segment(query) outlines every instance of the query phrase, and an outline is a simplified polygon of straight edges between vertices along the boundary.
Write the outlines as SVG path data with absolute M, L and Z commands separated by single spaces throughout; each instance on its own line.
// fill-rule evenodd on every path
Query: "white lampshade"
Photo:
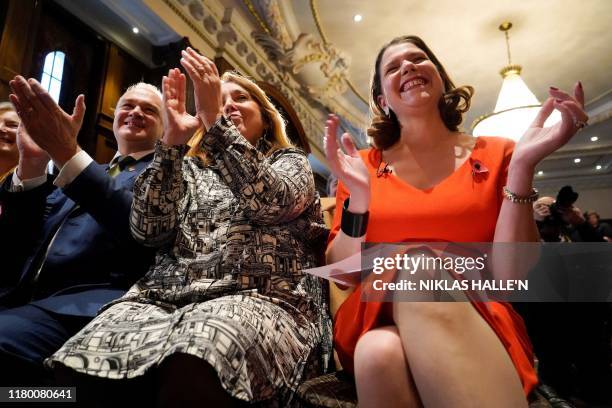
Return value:
M 472 133 L 475 136 L 496 136 L 509 138 L 517 142 L 532 123 L 542 105 L 520 77 L 521 67 L 517 65 L 509 65 L 501 70 L 503 81 L 494 111 L 487 115 L 483 115 L 474 121 Z M 554 110 L 545 123 L 545 127 L 551 126 L 558 122 L 561 117 L 558 111 Z

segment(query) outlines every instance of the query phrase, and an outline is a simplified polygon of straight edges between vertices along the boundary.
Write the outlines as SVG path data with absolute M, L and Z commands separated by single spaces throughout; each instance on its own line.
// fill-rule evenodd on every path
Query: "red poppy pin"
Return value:
M 470 159 L 471 166 L 472 170 L 472 174 L 474 178 L 478 175 L 488 173 L 488 168 L 480 161 L 476 159 Z

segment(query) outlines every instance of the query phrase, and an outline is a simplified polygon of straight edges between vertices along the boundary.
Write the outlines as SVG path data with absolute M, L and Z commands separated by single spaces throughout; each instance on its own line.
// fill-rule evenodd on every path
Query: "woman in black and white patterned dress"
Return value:
M 132 234 L 145 245 L 159 247 L 154 267 L 121 298 L 104 307 L 99 315 L 46 361 L 49 366 L 108 379 L 134 378 L 153 372 L 158 384 L 157 404 L 171 406 L 208 403 L 227 406 L 242 401 L 279 405 L 287 404 L 300 381 L 324 371 L 331 351 L 331 327 L 322 283 L 301 270 L 316 265 L 326 237 L 312 171 L 304 152 L 290 146 L 282 117 L 259 87 L 239 74 L 225 73 L 221 78 L 211 61 L 188 48 L 180 61 L 194 83 L 197 118 L 185 112 L 185 76 L 175 68 L 162 80 L 167 129 L 162 142 L 157 143 L 154 160 L 136 182 L 131 218 Z M 201 125 L 189 145 L 185 144 Z

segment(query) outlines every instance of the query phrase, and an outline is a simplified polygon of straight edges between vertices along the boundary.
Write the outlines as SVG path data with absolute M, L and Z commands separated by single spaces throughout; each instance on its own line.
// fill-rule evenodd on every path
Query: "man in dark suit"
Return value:
M 154 145 L 163 134 L 162 97 L 158 89 L 149 84 L 139 83 L 129 88 L 118 101 L 114 118 L 113 129 L 119 150 L 110 165 L 99 165 L 77 145 L 77 135 L 81 126 L 85 110 L 83 94 L 77 98 L 73 114 L 69 115 L 58 106 L 36 80 L 18 77 L 9 83 L 13 91 L 11 98 L 22 120 L 22 127 L 18 133 L 20 157 L 17 171 L 0 187 L 0 340 L 0 385 L 35 384 L 43 380 L 42 362 L 95 316 L 101 306 L 125 293 L 126 289 L 145 273 L 153 259 L 153 250 L 138 245 L 131 236 L 129 226 L 133 182 L 153 158 Z M 45 173 L 50 158 L 60 170 L 56 178 Z

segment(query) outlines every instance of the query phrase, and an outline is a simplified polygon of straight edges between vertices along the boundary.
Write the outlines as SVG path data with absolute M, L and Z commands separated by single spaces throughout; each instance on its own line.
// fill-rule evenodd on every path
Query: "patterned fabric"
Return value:
M 321 376 L 307 381 L 301 384 L 297 392 L 298 397 L 296 407 L 314 407 L 337 408 L 353 408 L 357 407 L 357 396 L 354 381 L 352 377 L 344 372 L 340 371 Z
M 312 172 L 303 151 L 292 148 L 279 149 L 271 153 L 272 143 L 262 138 L 254 148 L 228 120 L 223 118 L 203 137 L 202 146 L 212 160 L 206 165 L 196 158 L 184 157 L 188 146 L 170 147 L 158 142 L 154 160 L 135 183 L 131 222 L 133 236 L 146 245 L 159 247 L 155 264 L 123 297 L 105 306 L 98 317 L 70 340 L 46 362 L 52 367 L 56 361 L 83 373 L 110 378 L 131 378 L 140 375 L 172 353 L 183 352 L 202 358 L 215 368 L 225 389 L 234 397 L 248 401 L 276 400 L 280 404 L 288 402 L 301 380 L 325 372 L 331 353 L 331 322 L 327 314 L 327 293 L 320 281 L 301 270 L 318 264 L 326 234 Z

